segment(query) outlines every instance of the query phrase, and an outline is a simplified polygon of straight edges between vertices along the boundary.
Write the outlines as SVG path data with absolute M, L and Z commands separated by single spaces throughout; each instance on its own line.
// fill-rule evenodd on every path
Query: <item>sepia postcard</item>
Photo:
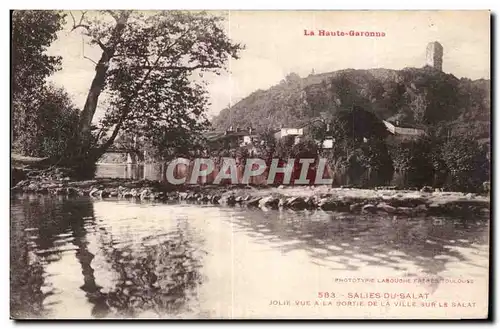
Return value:
M 10 317 L 16 319 L 485 319 L 489 317 L 491 102 L 490 11 L 338 11 L 12 10 L 11 15 L 11 116 Z

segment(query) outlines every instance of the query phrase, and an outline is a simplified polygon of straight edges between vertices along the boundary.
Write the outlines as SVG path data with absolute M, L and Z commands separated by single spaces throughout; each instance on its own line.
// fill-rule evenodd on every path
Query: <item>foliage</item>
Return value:
M 79 112 L 64 89 L 49 85 L 42 89 L 37 95 L 37 99 L 30 109 L 33 113 L 31 120 L 31 126 L 17 132 L 16 137 L 13 142 L 13 148 L 17 151 L 23 154 L 33 156 L 51 157 L 55 159 L 63 157 L 70 152 L 73 146 L 73 135 L 77 125 Z M 27 105 L 25 104 L 18 104 L 19 108 Z
M 146 140 L 153 155 L 167 161 L 177 157 L 193 158 L 197 156 L 206 155 L 203 151 L 206 149 L 205 144 L 206 142 L 202 134 L 196 133 L 196 129 L 200 129 L 202 128 L 193 128 L 187 129 L 181 126 L 176 127 L 162 127 L 158 129 L 154 129 L 155 133 L 146 134 Z
M 317 158 L 319 149 L 317 144 L 314 140 L 308 139 L 304 139 L 306 140 L 301 141 L 293 146 L 291 149 L 290 156 L 296 159 L 305 158 L 313 158 L 313 159 Z
M 14 97 L 22 95 L 38 90 L 43 87 L 46 78 L 58 69 L 61 61 L 60 57 L 46 55 L 46 50 L 56 38 L 56 32 L 62 29 L 65 15 L 58 11 L 38 10 L 26 10 L 24 11 L 13 11 L 12 16 L 12 91 Z
M 273 130 L 267 129 L 258 136 L 259 143 L 256 145 L 258 153 L 262 158 L 267 159 L 271 158 L 273 155 L 275 151 L 277 142 Z
M 327 137 L 331 137 L 332 134 L 330 130 L 329 132 L 328 126 L 326 123 L 321 120 L 316 120 L 307 126 L 307 128 L 304 133 L 306 138 L 317 141 L 321 145 Z
M 273 151 L 273 157 L 283 159 L 287 159 L 291 157 L 292 157 L 292 149 L 294 145 L 295 140 L 295 136 L 285 136 L 276 141 Z
M 371 139 L 364 143 L 360 146 L 359 162 L 365 171 L 367 176 L 365 181 L 362 181 L 362 185 L 375 186 L 386 185 L 391 179 L 393 175 L 393 164 L 386 144 L 383 140 Z
M 74 19 L 74 28 L 81 28 L 84 34 L 90 38 L 92 44 L 98 45 L 102 51 L 102 56 L 96 66 L 96 74 L 92 83 L 80 121 L 80 135 L 83 145 L 79 152 L 89 158 L 98 157 L 112 144 L 120 131 L 143 136 L 159 152 L 167 156 L 173 151 L 191 147 L 191 139 L 201 133 L 208 125 L 205 115 L 207 102 L 206 89 L 202 80 L 204 72 L 213 72 L 218 74 L 230 58 L 237 58 L 242 46 L 231 42 L 228 38 L 222 25 L 223 17 L 203 12 L 163 11 L 148 13 L 125 11 L 105 11 L 104 15 L 97 17 L 87 17 L 84 12 L 78 23 Z M 99 129 L 103 132 L 95 145 L 87 145 L 89 130 L 101 93 L 107 93 L 109 104 L 104 118 L 99 125 Z M 198 78 L 192 75 L 198 71 Z
M 349 184 L 368 185 L 387 183 L 393 170 L 405 176 L 404 186 L 421 186 L 425 185 L 442 186 L 452 189 L 468 189 L 477 188 L 481 182 L 488 179 L 489 167 L 486 156 L 490 135 L 490 81 L 482 79 L 473 81 L 465 78 L 460 79 L 430 67 L 422 68 L 356 70 L 351 69 L 319 74 L 312 74 L 300 80 L 296 74 L 289 74 L 281 83 L 266 90 L 258 90 L 231 107 L 223 110 L 213 121 L 215 128 L 226 128 L 229 120 L 233 125 L 261 127 L 269 130 L 280 126 L 291 127 L 302 127 L 308 124 L 307 137 L 313 140 L 321 141 L 330 136 L 334 138 L 333 149 L 321 150 L 321 155 L 328 158 L 331 166 L 337 174 L 337 184 L 347 183 L 344 178 L 348 178 Z M 387 131 L 381 120 L 389 120 L 403 126 L 415 126 L 427 130 L 427 139 L 400 141 L 386 146 Z M 464 145 L 474 142 L 474 150 L 450 149 L 443 153 L 450 145 L 446 140 L 469 139 Z M 275 153 L 282 156 L 290 154 L 291 147 L 281 140 L 275 147 Z M 462 152 L 461 160 L 452 161 L 454 152 Z M 479 141 L 483 146 L 478 157 Z M 311 125 L 312 121 L 321 123 Z
M 337 175 L 335 184 L 345 185 L 353 185 L 365 187 L 371 187 L 385 185 L 390 181 L 393 175 L 393 164 L 385 142 L 381 140 L 372 139 L 356 146 L 352 145 L 343 152 L 335 152 L 335 150 L 328 150 L 322 153 L 327 157 L 332 168 Z
M 46 78 L 59 69 L 61 58 L 47 55 L 46 50 L 56 38 L 56 33 L 63 27 L 65 15 L 58 11 L 47 11 L 27 10 L 25 11 L 13 11 L 12 16 L 12 59 L 11 63 L 12 81 L 12 133 L 13 145 L 16 150 L 26 155 L 34 155 L 38 156 L 53 155 L 62 151 L 65 141 L 58 142 L 54 138 L 58 128 L 66 129 L 70 117 L 74 118 L 72 106 L 66 94 L 62 91 L 46 86 Z M 43 133 L 49 133 L 48 139 L 41 140 Z M 46 120 L 55 120 L 53 127 L 48 127 L 52 123 Z M 63 116 L 58 117 L 56 112 Z
M 389 135 L 384 123 L 372 113 L 357 106 L 355 106 L 351 109 L 343 109 L 338 111 L 331 124 L 332 126 L 332 136 L 337 140 L 349 140 L 350 143 L 358 144 L 363 142 L 363 138 L 368 139 L 373 139 L 382 140 Z
M 45 156 L 57 158 L 66 156 L 74 146 L 72 137 L 77 126 L 79 115 L 79 110 L 73 103 L 69 95 L 61 88 L 49 87 L 47 91 L 46 96 L 40 104 L 39 112 L 41 119 L 41 144 L 40 142 L 41 153 Z
M 387 135 L 387 131 L 385 127 L 375 115 L 357 106 L 351 109 L 345 109 L 339 110 L 333 118 L 331 125 L 332 129 L 331 134 L 334 139 L 333 148 L 329 150 L 324 150 L 322 153 L 328 160 L 334 171 L 347 178 L 349 182 L 346 182 L 340 177 L 336 184 L 346 183 L 356 185 L 369 186 L 384 185 L 391 179 L 393 172 L 393 165 L 385 141 Z
M 418 138 L 417 140 L 409 139 L 389 144 L 390 155 L 393 161 L 395 171 L 405 178 L 402 183 L 404 187 L 415 187 L 432 186 L 436 185 L 435 175 L 442 171 L 442 164 L 439 158 L 436 158 L 436 153 L 434 149 L 440 146 L 428 138 Z
M 447 168 L 449 176 L 446 182 L 445 187 L 452 190 L 467 191 L 478 191 L 481 187 L 483 182 L 489 180 L 490 166 L 487 156 L 488 151 L 485 146 L 481 146 L 474 140 L 467 136 L 456 136 L 445 142 L 442 147 L 442 158 Z
M 214 119 L 213 123 L 216 128 L 223 129 L 227 128 L 230 122 L 234 125 L 259 127 L 273 129 L 282 125 L 286 127 L 298 127 L 321 117 L 325 114 L 332 118 L 340 110 L 357 106 L 373 114 L 380 119 L 398 121 L 402 124 L 419 125 L 425 128 L 436 125 L 443 126 L 452 134 L 459 134 L 468 131 L 477 139 L 489 137 L 490 108 L 490 80 L 482 80 L 458 79 L 451 74 L 447 74 L 429 67 L 422 68 L 406 68 L 402 70 L 377 69 L 365 70 L 355 70 L 351 69 L 312 75 L 299 79 L 294 75 L 267 90 L 258 90 L 234 105 L 230 108 L 222 110 L 219 116 Z
M 489 180 L 489 172 L 488 145 L 481 145 L 470 136 L 450 136 L 445 138 L 431 135 L 415 140 L 400 141 L 390 144 L 390 151 L 394 164 L 395 170 L 404 176 L 403 186 L 420 187 L 427 185 L 458 191 L 480 191 L 483 182 Z

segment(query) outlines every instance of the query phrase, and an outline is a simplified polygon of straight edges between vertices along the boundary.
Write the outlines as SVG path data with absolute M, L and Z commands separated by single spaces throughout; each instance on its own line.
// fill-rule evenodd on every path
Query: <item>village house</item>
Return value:
M 415 139 L 426 134 L 425 130 L 415 127 L 410 127 L 410 125 L 406 125 L 404 126 L 400 125 L 399 121 L 393 122 L 395 123 L 385 120 L 381 120 L 390 134 L 389 138 L 402 139 Z M 281 139 L 289 136 L 293 136 L 295 144 L 299 143 L 307 133 L 311 127 L 319 125 L 325 126 L 325 123 L 321 119 L 316 119 L 299 128 L 280 128 L 275 133 L 275 139 Z M 335 141 L 333 137 L 326 137 L 320 146 L 323 149 L 331 149 Z M 326 124 L 326 128 L 327 136 L 330 129 L 330 125 Z M 368 142 L 366 138 L 363 138 L 364 142 Z M 322 142 L 318 141 L 318 144 Z
M 302 128 L 284 128 L 282 127 L 275 132 L 274 135 L 277 140 L 282 139 L 286 137 L 295 139 L 293 144 L 296 144 L 300 142 L 303 138 L 304 132 Z
M 319 124 L 323 126 L 325 125 L 322 120 L 317 119 L 310 122 L 298 128 L 281 128 L 277 130 L 274 135 L 276 139 L 293 138 L 293 144 L 295 145 L 299 143 L 303 140 L 309 129 L 314 126 Z M 322 143 L 318 140 L 317 142 L 320 147 L 324 149 L 328 149 L 333 147 L 333 142 L 334 142 L 332 137 L 327 137 Z M 330 129 L 329 124 L 326 124 L 326 130 L 328 133 Z
M 251 155 L 257 152 L 256 145 L 260 142 L 259 137 L 255 132 L 253 128 L 241 129 L 238 126 L 235 130 L 232 126 L 224 132 L 220 133 L 212 132 L 206 135 L 209 143 L 212 148 L 227 149 L 246 148 Z M 274 136 L 277 141 L 285 138 L 289 138 L 292 144 L 295 145 L 303 141 L 309 130 L 314 128 L 326 129 L 326 133 L 327 137 L 322 141 L 317 140 L 318 146 L 322 149 L 332 149 L 335 141 L 332 136 L 328 136 L 330 131 L 330 124 L 326 124 L 322 119 L 315 119 L 300 127 L 282 127 L 274 131 Z M 425 130 L 415 127 L 404 126 L 400 125 L 398 121 L 393 122 L 390 119 L 382 121 L 390 134 L 389 138 L 396 139 L 414 139 L 426 134 Z M 362 139 L 367 143 L 367 138 Z
M 232 149 L 240 147 L 248 147 L 253 145 L 258 142 L 259 136 L 255 133 L 253 128 L 249 127 L 245 130 L 238 127 L 235 130 L 232 126 L 223 133 L 209 133 L 207 136 L 210 146 L 215 148 Z
M 302 128 L 305 134 L 306 133 L 311 129 L 314 127 L 321 129 L 325 129 L 326 135 L 326 136 L 323 141 L 317 140 L 316 141 L 321 149 L 329 149 L 333 148 L 334 139 L 331 135 L 331 128 L 329 123 L 325 123 L 325 121 L 321 119 L 315 119 L 313 120 L 302 127 Z
M 404 127 L 400 126 L 398 121 L 394 122 L 394 123 L 384 120 L 383 121 L 383 122 L 387 129 L 394 138 L 401 139 L 415 139 L 419 137 L 423 136 L 426 134 L 425 130 L 414 127 L 409 127 L 406 125 L 407 127 Z

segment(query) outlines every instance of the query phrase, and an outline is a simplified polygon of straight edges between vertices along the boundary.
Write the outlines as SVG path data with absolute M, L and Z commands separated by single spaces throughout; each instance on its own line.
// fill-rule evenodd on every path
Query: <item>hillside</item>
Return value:
M 374 113 L 381 119 L 397 121 L 401 124 L 425 127 L 433 126 L 450 129 L 451 134 L 469 132 L 479 139 L 489 138 L 490 114 L 490 80 L 473 80 L 464 78 L 460 79 L 430 67 L 423 68 L 406 68 L 402 70 L 379 69 L 363 70 L 350 69 L 314 75 L 302 78 L 293 73 L 289 75 L 277 85 L 265 90 L 257 90 L 230 108 L 223 109 L 213 121 L 214 127 L 219 130 L 227 129 L 231 125 L 235 127 L 255 127 L 259 132 L 269 128 L 273 129 L 282 126 L 298 126 L 318 117 L 331 117 L 340 109 L 356 105 Z

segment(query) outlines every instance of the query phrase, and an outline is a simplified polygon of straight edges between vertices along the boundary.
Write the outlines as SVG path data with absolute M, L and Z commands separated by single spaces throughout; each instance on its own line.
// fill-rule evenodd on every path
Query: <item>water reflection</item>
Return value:
M 143 237 L 137 237 L 136 241 L 129 240 L 127 234 L 115 234 L 108 230 L 108 225 L 95 220 L 92 201 L 85 199 L 57 199 L 31 197 L 14 201 L 12 215 L 13 221 L 12 232 L 11 285 L 12 295 L 11 302 L 12 316 L 16 318 L 51 317 L 133 317 L 144 316 L 163 317 L 187 311 L 184 304 L 194 296 L 193 290 L 202 281 L 198 271 L 199 265 L 189 238 L 182 223 L 187 224 L 186 219 L 177 221 L 177 227 L 166 234 L 155 234 Z M 75 278 L 75 262 L 80 266 L 79 273 Z M 35 303 L 25 303 L 31 299 Z M 99 278 L 102 282 L 102 287 L 98 282 Z
M 310 294 L 309 281 L 328 282 L 336 275 L 371 273 L 446 276 L 451 274 L 487 278 L 488 254 L 488 218 L 399 218 L 370 215 L 364 216 L 314 211 L 263 211 L 255 209 L 214 207 L 210 205 L 143 203 L 132 201 L 94 201 L 84 198 L 57 198 L 42 196 L 20 196 L 12 200 L 11 223 L 11 313 L 14 318 L 163 317 L 213 318 L 252 315 L 264 299 L 293 293 Z
M 365 266 L 385 267 L 400 271 L 412 271 L 416 269 L 422 274 L 436 275 L 445 270 L 447 262 L 455 262 L 476 267 L 487 268 L 484 262 L 472 262 L 469 256 L 474 255 L 482 261 L 486 261 L 488 252 L 488 218 L 455 219 L 445 218 L 421 218 L 390 217 L 378 215 L 356 215 L 307 210 L 299 212 L 290 210 L 262 212 L 258 210 L 249 211 L 245 209 L 240 216 L 236 216 L 237 230 L 248 232 L 259 243 L 273 246 L 285 254 L 295 250 L 305 250 L 313 263 L 335 270 L 345 270 L 356 271 Z
M 194 297 L 194 290 L 201 281 L 201 277 L 198 271 L 198 261 L 193 255 L 193 248 L 183 234 L 181 233 L 162 236 L 163 241 L 155 241 L 158 237 L 153 237 L 137 246 L 129 245 L 118 248 L 112 240 L 103 241 L 104 250 L 112 265 L 111 269 L 115 272 L 114 287 L 105 294 L 108 307 L 121 316 L 131 317 L 144 316 L 163 316 L 167 314 L 177 314 L 183 309 L 187 301 Z

